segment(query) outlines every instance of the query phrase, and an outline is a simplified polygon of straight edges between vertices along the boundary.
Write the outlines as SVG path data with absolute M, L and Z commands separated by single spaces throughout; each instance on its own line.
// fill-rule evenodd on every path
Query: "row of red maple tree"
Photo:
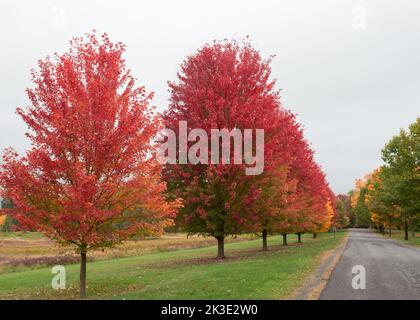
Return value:
M 72 39 L 68 52 L 38 61 L 38 69 L 32 71 L 33 88 L 27 89 L 30 105 L 16 110 L 29 128 L 30 148 L 23 157 L 12 149 L 5 150 L 0 170 L 1 197 L 11 200 L 14 206 L 5 213 L 12 215 L 24 229 L 38 231 L 62 244 L 76 247 L 81 256 L 80 293 L 85 297 L 86 277 L 86 256 L 88 251 L 112 246 L 133 236 L 161 234 L 167 228 L 173 226 L 188 233 L 215 237 L 218 242 L 218 258 L 224 258 L 224 241 L 226 237 L 246 233 L 262 234 L 263 250 L 267 250 L 267 234 L 282 234 L 285 245 L 289 234 L 316 233 L 330 229 L 335 210 L 334 197 L 293 113 L 281 107 L 279 92 L 270 76 L 271 58 L 264 60 L 248 42 L 216 41 L 205 45 L 183 62 L 176 82 L 169 82 L 170 98 L 169 107 L 160 115 L 151 104 L 153 94 L 138 86 L 123 57 L 126 45 L 111 42 L 108 36 L 92 34 Z M 189 129 L 200 128 L 209 133 L 211 129 L 264 129 L 264 172 L 259 175 L 245 175 L 244 165 L 234 164 L 159 164 L 156 160 L 156 135 L 164 127 L 177 132 L 180 121 L 187 121 Z

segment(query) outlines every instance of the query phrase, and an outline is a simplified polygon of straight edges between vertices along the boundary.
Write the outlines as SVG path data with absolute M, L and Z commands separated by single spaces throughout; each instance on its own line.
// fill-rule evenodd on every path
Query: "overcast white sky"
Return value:
M 166 81 L 175 79 L 178 66 L 186 56 L 208 41 L 249 35 L 254 45 L 265 57 L 275 53 L 272 73 L 282 91 L 283 105 L 297 114 L 316 153 L 316 158 L 323 168 L 335 193 L 344 193 L 351 189 L 355 180 L 380 164 L 380 151 L 386 141 L 420 115 L 420 2 L 413 0 L 387 1 L 383 0 L 357 1 L 344 0 L 232 1 L 207 0 L 203 1 L 79 1 L 44 1 L 0 0 L 0 151 L 11 145 L 21 152 L 29 146 L 24 135 L 26 127 L 14 112 L 16 106 L 26 106 L 28 101 L 24 91 L 30 84 L 30 69 L 36 66 L 37 60 L 57 51 L 61 52 L 67 49 L 69 39 L 94 29 L 108 33 L 113 41 L 122 41 L 127 45 L 126 62 L 143 86 L 156 93 L 154 103 L 162 109 L 166 108 L 168 96 Z

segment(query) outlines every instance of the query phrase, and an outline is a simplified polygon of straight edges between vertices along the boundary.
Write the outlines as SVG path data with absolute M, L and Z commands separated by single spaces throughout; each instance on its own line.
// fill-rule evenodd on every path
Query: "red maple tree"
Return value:
M 300 242 L 302 233 L 323 231 L 327 223 L 332 219 L 327 209 L 327 205 L 334 196 L 329 188 L 324 175 L 320 168 L 314 160 L 313 153 L 304 137 L 303 131 L 292 113 L 284 111 L 272 116 L 272 126 L 266 129 L 267 137 L 265 145 L 269 151 L 266 157 L 266 169 L 261 178 L 256 177 L 255 184 L 259 186 L 260 195 L 253 210 L 246 211 L 247 231 L 261 234 L 263 241 L 263 250 L 267 250 L 267 235 L 279 233 L 283 235 L 283 244 L 287 246 L 287 234 L 296 233 Z
M 23 228 L 39 231 L 63 245 L 74 245 L 81 256 L 80 285 L 80 295 L 85 297 L 86 277 L 86 257 L 87 251 L 112 246 L 134 235 L 160 234 L 172 222 L 178 202 L 167 202 L 163 194 L 167 186 L 160 179 L 160 167 L 153 157 L 154 149 L 151 140 L 160 128 L 160 121 L 150 103 L 153 94 L 148 94 L 143 87 L 135 87 L 135 80 L 122 57 L 126 47 L 121 43 L 112 43 L 105 33 L 99 38 L 93 33 L 84 37 L 74 38 L 67 53 L 39 61 L 39 71 L 31 71 L 34 88 L 26 90 L 31 103 L 27 108 L 18 108 L 17 112 L 31 130 L 27 135 L 31 142 L 31 149 L 21 158 L 12 148 L 5 152 L 0 170 L 1 195 L 13 202 L 14 208 L 6 212 L 16 218 Z
M 301 234 L 307 232 L 312 232 L 315 234 L 320 231 L 325 224 L 331 220 L 327 207 L 331 200 L 334 196 L 326 181 L 325 176 L 320 167 L 315 161 L 313 152 L 305 140 L 301 140 L 301 144 L 298 144 L 300 151 L 291 167 L 292 176 L 298 181 L 292 209 L 295 213 L 296 218 L 292 226 L 292 231 L 298 235 L 298 242 L 301 242 Z
M 253 185 L 257 186 L 259 192 L 258 199 L 253 203 L 252 208 L 243 213 L 246 221 L 245 231 L 258 234 L 262 236 L 263 244 L 262 248 L 264 252 L 267 248 L 267 235 L 286 231 L 295 220 L 294 213 L 291 208 L 294 201 L 297 184 L 297 180 L 291 174 L 292 166 L 296 157 L 296 143 L 303 139 L 303 135 L 295 119 L 295 117 L 290 111 L 284 110 L 278 100 L 278 108 L 276 112 L 271 115 L 271 125 L 265 129 L 265 169 L 263 175 L 254 177 Z
M 164 116 L 165 126 L 178 134 L 180 121 L 187 121 L 189 131 L 196 128 L 203 129 L 209 137 L 208 146 L 210 143 L 211 129 L 241 130 L 248 129 L 254 130 L 263 129 L 268 131 L 273 124 L 273 117 L 279 110 L 279 92 L 274 89 L 274 81 L 270 80 L 270 65 L 271 59 L 263 60 L 258 52 L 247 42 L 226 41 L 220 42 L 216 41 L 202 47 L 195 54 L 188 57 L 181 66 L 181 70 L 178 75 L 178 81 L 169 83 L 171 98 L 169 108 Z M 244 213 L 252 209 L 252 204 L 257 200 L 259 193 L 254 177 L 245 175 L 245 164 L 234 164 L 234 155 L 233 144 L 231 144 L 230 163 L 209 164 L 181 164 L 177 158 L 177 164 L 165 166 L 164 175 L 171 193 L 184 199 L 184 207 L 179 211 L 178 222 L 186 232 L 215 237 L 218 241 L 218 258 L 224 258 L 224 238 L 243 232 L 245 223 Z M 270 147 L 264 146 L 264 158 L 270 155 Z

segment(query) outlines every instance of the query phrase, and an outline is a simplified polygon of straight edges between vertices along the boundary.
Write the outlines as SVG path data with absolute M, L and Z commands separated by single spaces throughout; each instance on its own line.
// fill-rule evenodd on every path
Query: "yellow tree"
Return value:
M 364 199 L 370 213 L 372 224 L 378 228 L 382 233 L 386 227 L 389 233 L 389 237 L 391 237 L 392 229 L 393 226 L 400 221 L 400 211 L 398 207 L 389 202 L 390 197 L 389 192 L 384 187 L 382 179 L 383 171 L 383 167 L 379 167 L 367 176 L 366 181 L 366 187 L 367 191 Z

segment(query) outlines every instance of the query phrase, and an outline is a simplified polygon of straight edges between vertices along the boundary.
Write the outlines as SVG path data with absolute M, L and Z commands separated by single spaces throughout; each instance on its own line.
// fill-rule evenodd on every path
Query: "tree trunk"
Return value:
M 298 239 L 298 243 L 299 243 L 303 242 L 301 240 L 301 233 L 297 233 Z
M 404 236 L 404 240 L 408 241 L 409 237 L 408 239 L 408 223 L 406 218 L 404 221 L 404 234 L 405 234 Z
M 283 245 L 287 246 L 288 245 L 287 240 L 287 234 L 282 234 L 283 238 Z
M 85 298 L 86 296 L 86 270 L 87 254 L 85 250 L 81 251 L 81 255 L 80 274 L 80 296 L 81 298 Z
M 218 253 L 217 258 L 219 259 L 223 259 L 225 258 L 224 251 L 224 238 L 222 235 L 221 237 L 217 237 L 218 245 Z
M 388 229 L 389 234 L 389 238 L 391 238 L 392 234 L 392 228 L 390 223 L 389 227 L 389 231 Z
M 267 241 L 267 233 L 268 233 L 266 229 L 263 229 L 262 234 L 263 245 L 262 249 L 263 251 L 267 251 L 268 250 Z
M 313 239 L 316 239 L 317 237 L 317 233 L 313 233 Z
M 415 238 L 416 234 L 416 230 L 414 229 L 412 229 L 412 238 Z

